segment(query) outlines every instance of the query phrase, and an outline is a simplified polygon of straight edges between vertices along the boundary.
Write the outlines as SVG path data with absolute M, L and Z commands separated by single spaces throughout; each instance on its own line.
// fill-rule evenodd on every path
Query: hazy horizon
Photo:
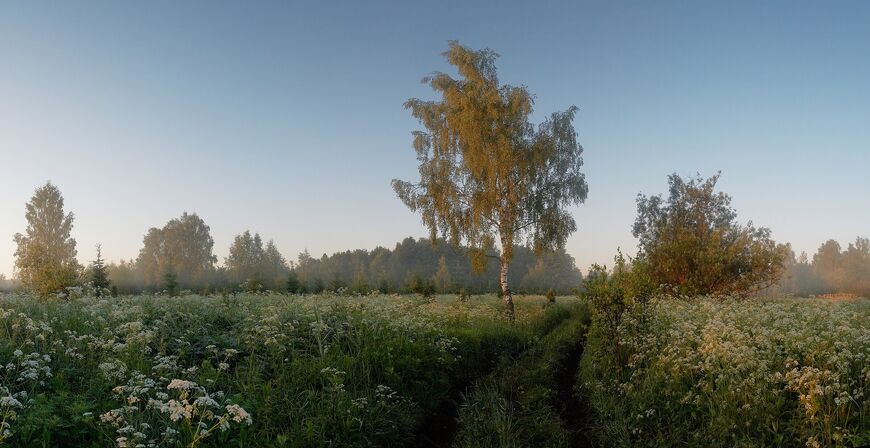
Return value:
M 12 275 L 15 233 L 25 231 L 24 207 L 35 189 L 50 179 L 63 192 L 66 210 L 75 213 L 74 236 L 82 263 L 94 259 L 94 245 L 101 242 L 106 260 L 135 259 L 146 231 L 188 211 L 198 213 L 210 227 L 220 264 L 234 236 L 248 229 L 274 241 L 289 261 L 306 248 L 312 255 L 393 245 L 408 236 L 427 236 L 420 220 L 394 196 L 390 179 L 414 179 L 418 172 L 410 132 L 420 128 L 401 104 L 410 97 L 433 97 L 419 79 L 435 70 L 449 70 L 441 55 L 451 38 L 473 48 L 491 47 L 499 53 L 498 70 L 503 82 L 526 85 L 536 96 L 535 120 L 574 104 L 580 108 L 576 121 L 590 193 L 585 204 L 572 210 L 579 225 L 566 247 L 584 273 L 592 262 L 609 263 L 618 246 L 633 254 L 636 243 L 630 232 L 637 194 L 666 193 L 668 173 L 708 176 L 722 170 L 720 189 L 731 195 L 740 220 L 771 228 L 774 238 L 810 255 L 829 237 L 845 245 L 857 236 L 870 236 L 868 123 L 870 118 L 869 4 L 807 5 L 798 12 L 788 2 L 708 4 L 526 4 L 482 3 L 464 6 L 462 17 L 451 13 L 461 2 L 435 10 L 408 4 L 292 5 L 278 2 L 249 5 L 155 2 L 144 4 L 98 2 L 81 5 L 14 2 L 0 5 L 0 53 L 5 69 L 0 72 L 0 188 L 0 274 Z

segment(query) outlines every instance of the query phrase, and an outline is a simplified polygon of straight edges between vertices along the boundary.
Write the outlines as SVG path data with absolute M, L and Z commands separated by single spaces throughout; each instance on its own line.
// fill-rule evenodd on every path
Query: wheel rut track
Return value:
M 577 340 L 563 348 L 553 371 L 553 396 L 550 404 L 557 413 L 561 424 L 569 435 L 568 446 L 573 448 L 595 447 L 587 433 L 592 421 L 592 416 L 588 405 L 583 398 L 576 395 L 574 389 L 580 362 L 584 352 L 586 338 L 585 329 Z M 426 420 L 418 432 L 413 446 L 427 448 L 444 448 L 452 445 L 461 428 L 458 419 L 463 396 L 471 391 L 476 381 L 496 371 L 498 367 L 494 366 L 475 379 L 468 379 L 453 387 L 448 398 L 442 401 L 435 412 L 426 417 Z M 516 360 L 528 352 L 512 356 Z
M 569 448 L 582 448 L 594 446 L 587 433 L 591 422 L 591 412 L 583 397 L 578 397 L 574 388 L 576 382 L 579 365 L 583 355 L 585 346 L 585 333 L 580 340 L 566 349 L 557 366 L 554 373 L 555 393 L 552 404 L 559 414 L 562 425 L 569 434 Z
M 443 448 L 450 447 L 459 431 L 459 410 L 463 394 L 468 392 L 474 382 L 470 380 L 452 388 L 449 398 L 442 400 L 439 404 L 435 413 L 426 417 L 425 421 L 417 435 L 414 447 L 429 448 Z

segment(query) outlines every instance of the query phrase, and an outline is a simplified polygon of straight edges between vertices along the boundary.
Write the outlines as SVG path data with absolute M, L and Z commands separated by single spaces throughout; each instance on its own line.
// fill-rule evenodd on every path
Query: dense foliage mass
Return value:
M 741 301 L 701 298 L 680 300 L 667 298 L 653 301 L 645 308 L 633 307 L 625 313 L 619 327 L 623 364 L 621 370 L 612 354 L 613 343 L 597 322 L 591 329 L 577 389 L 588 398 L 596 414 L 596 434 L 608 446 L 725 446 L 865 446 L 870 444 L 870 303 L 865 299 L 853 302 L 812 299 L 756 299 Z
M 115 299 L 82 298 L 72 301 L 39 301 L 30 296 L 8 295 L 0 298 L 0 441 L 15 446 L 335 446 L 415 446 L 417 438 L 430 432 L 427 428 L 442 403 L 459 398 L 460 387 L 490 371 L 501 357 L 517 354 L 531 343 L 535 334 L 558 323 L 548 317 L 561 306 L 546 306 L 544 297 L 524 299 L 518 303 L 517 324 L 507 324 L 495 296 L 474 297 L 463 303 L 451 297 L 428 300 L 420 297 L 380 296 L 365 297 L 248 295 L 227 298 L 138 296 Z
M 256 233 L 252 236 L 249 230 L 236 236 L 229 250 L 229 254 L 226 258 L 224 264 L 228 281 L 234 285 L 239 285 L 246 290 L 263 290 L 267 289 L 275 291 L 283 290 L 287 285 L 289 270 L 287 262 L 272 240 L 268 241 L 264 247 L 260 235 Z
M 770 229 L 737 222 L 736 211 L 730 206 L 732 198 L 723 192 L 715 192 L 719 174 L 707 179 L 695 178 L 687 181 L 674 174 L 668 177 L 669 191 L 667 201 L 660 196 L 638 196 L 637 203 L 638 214 L 633 227 L 633 234 L 639 241 L 639 258 L 646 263 L 652 281 L 657 285 L 664 285 L 679 294 L 693 295 L 704 294 L 744 294 L 754 292 L 775 284 L 781 277 L 786 248 L 772 240 Z
M 181 287 L 190 288 L 208 283 L 216 258 L 213 253 L 214 241 L 211 236 L 209 227 L 196 213 L 190 214 L 184 212 L 181 217 L 172 219 L 161 228 L 150 228 L 143 239 L 143 245 L 135 262 L 145 284 L 163 284 L 168 272 L 171 274 Z
M 70 236 L 74 218 L 72 213 L 64 213 L 64 200 L 58 188 L 48 182 L 44 186 L 37 188 L 26 208 L 27 229 L 24 234 L 15 234 L 14 239 L 17 246 L 15 254 L 15 266 L 18 279 L 23 286 L 43 296 L 53 294 L 78 283 L 81 272 L 81 267 L 76 258 L 76 241 Z

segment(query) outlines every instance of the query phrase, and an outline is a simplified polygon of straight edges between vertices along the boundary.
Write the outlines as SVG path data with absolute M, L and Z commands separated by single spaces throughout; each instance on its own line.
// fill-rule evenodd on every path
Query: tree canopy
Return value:
M 736 211 L 731 207 L 731 196 L 714 190 L 720 174 L 705 179 L 698 177 L 686 180 L 673 173 L 668 179 L 669 195 L 666 201 L 659 195 L 647 197 L 639 194 L 637 200 L 637 217 L 633 227 L 633 234 L 639 241 L 639 260 L 645 263 L 653 283 L 673 288 L 677 293 L 689 295 L 710 294 L 746 294 L 768 287 L 778 281 L 782 272 L 787 248 L 772 240 L 770 229 L 753 226 L 752 221 L 745 225 L 738 223 Z
M 573 124 L 576 106 L 552 114 L 536 127 L 530 121 L 534 99 L 525 86 L 500 85 L 495 65 L 498 55 L 489 49 L 475 51 L 452 41 L 444 55 L 448 62 L 458 70 L 459 78 L 437 72 L 423 79 L 441 98 L 435 101 L 410 98 L 404 105 L 425 129 L 414 132 L 413 144 L 419 163 L 419 182 L 393 180 L 392 185 L 400 199 L 413 211 L 420 213 L 433 241 L 440 235 L 456 246 L 467 244 L 478 269 L 485 268 L 485 256 L 494 254 L 495 244 L 499 244 L 502 276 L 501 281 L 508 316 L 513 318 L 513 306 L 507 276 L 508 267 L 515 244 L 525 242 L 539 250 L 561 248 L 570 234 L 576 230 L 576 223 L 565 207 L 582 203 L 586 199 L 588 189 L 582 169 L 582 153 Z
M 261 289 L 268 288 L 273 290 L 282 288 L 286 282 L 286 276 L 289 271 L 286 260 L 281 254 L 271 239 L 264 248 L 262 239 L 258 233 L 252 234 L 248 230 L 236 236 L 229 250 L 229 256 L 224 260 L 228 278 L 231 283 L 245 285 L 247 289 Z
M 217 259 L 213 254 L 214 242 L 210 234 L 210 229 L 196 213 L 190 214 L 184 212 L 181 217 L 170 220 L 163 228 L 150 228 L 146 234 L 137 261 L 138 268 L 142 270 L 146 284 L 160 284 L 167 272 L 172 271 L 176 276 L 178 284 L 185 287 L 203 284 L 213 269 Z
M 17 277 L 23 286 L 43 296 L 61 292 L 67 287 L 78 283 L 81 267 L 76 258 L 76 241 L 70 235 L 73 226 L 74 216 L 72 212 L 64 214 L 64 199 L 57 187 L 49 182 L 36 189 L 30 201 L 26 206 L 26 219 L 28 224 L 24 234 L 18 233 L 13 237 L 17 247 L 15 254 L 15 265 Z
M 836 240 L 829 240 L 820 246 L 812 261 L 812 271 L 808 273 L 805 269 L 799 279 L 816 279 L 816 283 L 822 285 L 813 292 L 840 293 L 849 293 L 870 296 L 870 239 L 859 237 L 853 243 L 849 243 L 845 251 Z

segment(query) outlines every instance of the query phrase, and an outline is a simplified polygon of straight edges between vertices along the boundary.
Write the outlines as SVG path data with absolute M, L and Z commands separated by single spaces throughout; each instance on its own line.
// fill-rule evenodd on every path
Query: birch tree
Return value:
M 72 213 L 64 213 L 64 200 L 59 189 L 49 182 L 37 189 L 26 207 L 27 228 L 24 234 L 18 233 L 13 237 L 17 247 L 15 254 L 15 267 L 19 278 L 23 286 L 44 297 L 62 291 L 67 287 L 78 283 L 81 267 L 76 258 L 76 241 L 70 235 L 73 225 L 74 217 Z
M 443 55 L 458 72 L 459 78 L 438 71 L 422 79 L 441 97 L 436 100 L 409 99 L 404 105 L 425 129 L 413 132 L 413 145 L 419 161 L 419 182 L 393 180 L 392 185 L 399 198 L 413 211 L 420 213 L 433 242 L 439 234 L 454 245 L 467 244 L 476 270 L 484 270 L 486 256 L 497 257 L 500 263 L 500 282 L 507 318 L 514 320 L 514 307 L 507 273 L 515 244 L 527 243 L 542 251 L 563 248 L 568 236 L 576 230 L 576 222 L 565 208 L 583 203 L 589 191 L 582 169 L 582 147 L 578 144 L 573 119 L 578 109 L 574 105 L 562 112 L 551 113 L 537 128 L 529 121 L 535 100 L 525 86 L 500 85 L 495 65 L 498 55 L 490 49 L 472 50 L 452 40 Z

